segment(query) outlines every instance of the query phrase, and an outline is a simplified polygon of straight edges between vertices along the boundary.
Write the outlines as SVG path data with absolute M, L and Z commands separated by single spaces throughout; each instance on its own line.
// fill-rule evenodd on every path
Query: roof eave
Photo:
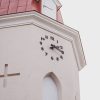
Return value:
M 80 33 L 76 30 L 72 28 L 57 22 L 58 21 L 53 20 L 50 18 L 39 13 L 35 11 L 31 11 L 33 12 L 29 12 L 14 14 L 4 16 L 0 16 L 0 28 L 15 26 L 21 25 L 24 24 L 34 23 L 39 25 L 45 28 L 46 29 L 55 31 L 61 35 L 63 35 L 67 37 L 68 35 L 68 39 L 70 36 L 71 42 L 73 46 L 74 51 L 77 63 L 78 70 L 80 71 L 86 64 L 86 62 L 83 49 L 81 41 L 79 34 Z

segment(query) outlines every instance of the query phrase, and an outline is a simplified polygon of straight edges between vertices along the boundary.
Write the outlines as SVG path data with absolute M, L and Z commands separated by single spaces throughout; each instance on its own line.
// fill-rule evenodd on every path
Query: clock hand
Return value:
M 54 47 L 63 54 L 64 54 L 64 51 L 60 50 L 58 47 Z
M 65 52 L 61 50 L 60 51 L 59 46 L 56 46 L 52 44 L 51 45 L 50 49 L 52 49 L 53 51 L 54 48 L 61 52 L 63 55 L 64 53 Z
M 54 45 L 51 44 L 50 50 L 51 48 L 53 50 L 54 49 Z

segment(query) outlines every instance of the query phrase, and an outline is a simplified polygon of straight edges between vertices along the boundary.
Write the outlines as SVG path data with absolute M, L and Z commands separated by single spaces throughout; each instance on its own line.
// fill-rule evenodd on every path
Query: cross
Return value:
M 0 75 L 0 78 L 4 78 L 3 85 L 3 87 L 6 87 L 7 85 L 7 77 L 17 76 L 21 74 L 19 73 L 14 73 L 8 74 L 8 64 L 5 64 L 4 70 L 4 74 L 2 75 Z

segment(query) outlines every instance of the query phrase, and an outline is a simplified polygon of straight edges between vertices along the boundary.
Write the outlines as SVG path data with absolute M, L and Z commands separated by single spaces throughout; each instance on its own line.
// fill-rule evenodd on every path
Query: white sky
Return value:
M 87 63 L 87 66 L 81 71 L 80 72 L 80 84 L 81 96 L 81 100 L 100 100 L 100 43 L 99 45 L 100 41 L 100 0 L 60 0 L 63 6 L 62 7 L 62 13 L 64 21 L 65 24 L 73 28 L 77 29 L 80 33 L 81 38 L 83 46 L 86 59 Z

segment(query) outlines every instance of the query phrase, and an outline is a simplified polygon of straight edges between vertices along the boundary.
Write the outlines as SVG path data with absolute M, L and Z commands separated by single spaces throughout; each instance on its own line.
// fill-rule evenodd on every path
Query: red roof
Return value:
M 36 10 L 34 11 L 40 12 L 41 10 L 41 5 L 40 7 L 41 3 L 42 2 L 37 3 L 39 2 L 36 2 L 36 0 L 0 0 L 0 15 L 12 14 L 22 12 Z M 57 13 L 57 21 L 61 22 L 62 24 L 63 22 L 63 21 L 60 10 L 58 10 Z M 58 8 L 61 7 L 60 2 L 59 4 L 58 0 L 56 0 L 57 4 L 58 4 Z
M 38 7 L 39 4 L 38 2 L 37 6 L 38 6 L 37 8 L 36 6 L 36 2 L 33 1 L 35 0 L 0 0 L 0 15 L 2 15 L 14 13 L 22 12 L 35 10 L 40 11 L 39 5 Z M 34 7 L 34 5 L 35 5 L 35 6 Z

